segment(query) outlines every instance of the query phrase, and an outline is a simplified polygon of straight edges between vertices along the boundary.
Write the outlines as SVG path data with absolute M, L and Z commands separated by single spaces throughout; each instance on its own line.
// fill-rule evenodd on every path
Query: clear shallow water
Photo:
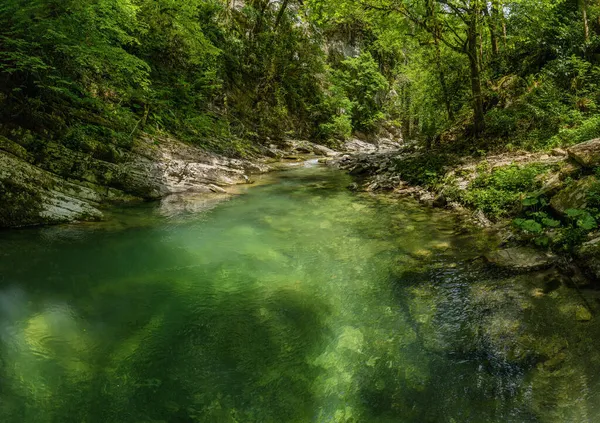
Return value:
M 488 244 L 483 234 L 461 231 L 452 215 L 424 210 L 412 202 L 349 193 L 347 176 L 324 168 L 308 168 L 282 173 L 272 182 L 220 203 L 221 198 L 181 200 L 120 210 L 109 222 L 0 233 L 0 422 L 239 422 L 398 423 L 455 422 L 600 422 L 600 328 L 596 321 L 578 322 L 586 306 L 596 311 L 596 300 L 556 283 L 552 272 L 516 276 L 500 274 L 476 259 Z

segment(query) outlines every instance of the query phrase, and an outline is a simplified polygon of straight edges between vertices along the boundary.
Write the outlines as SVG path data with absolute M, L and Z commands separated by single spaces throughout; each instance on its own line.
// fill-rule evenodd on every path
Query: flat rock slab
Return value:
M 542 252 L 532 248 L 526 247 L 515 247 L 506 249 L 494 251 L 485 255 L 485 257 L 490 263 L 503 268 L 521 271 L 537 270 L 547 268 L 552 266 L 556 258 L 554 255 Z
M 567 150 L 570 157 L 571 157 L 583 166 L 588 167 L 592 167 L 600 165 L 600 137 L 571 147 Z

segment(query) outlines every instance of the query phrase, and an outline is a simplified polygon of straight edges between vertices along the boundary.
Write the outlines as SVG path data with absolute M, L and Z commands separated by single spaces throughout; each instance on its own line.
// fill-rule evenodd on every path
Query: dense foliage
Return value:
M 478 143 L 464 143 L 470 148 L 542 148 L 581 141 L 600 134 L 600 122 L 596 116 L 600 97 L 598 57 L 600 45 L 600 5 L 590 0 L 374 0 L 361 1 L 233 0 L 77 0 L 4 0 L 0 6 L 0 121 L 2 134 L 21 139 L 26 132 L 37 143 L 53 138 L 79 150 L 105 153 L 114 146 L 127 147 L 139 132 L 163 131 L 217 151 L 233 154 L 245 153 L 251 145 L 292 136 L 311 138 L 324 143 L 347 139 L 353 132 L 376 133 L 385 120 L 402 127 L 406 137 L 424 139 L 428 145 L 460 140 L 479 139 Z
M 332 2 L 321 0 L 312 0 L 311 4 L 326 25 L 353 29 L 363 37 L 365 48 L 373 53 L 398 96 L 394 111 L 403 123 L 405 136 L 421 137 L 431 143 L 479 138 L 479 143 L 467 143 L 470 149 L 542 148 L 572 143 L 600 135 L 600 127 L 596 116 L 600 92 L 598 84 L 598 59 L 600 36 L 600 3 L 588 0 L 376 0 Z
M 72 148 L 93 152 L 127 146 L 140 131 L 163 131 L 214 150 L 231 154 L 246 153 L 252 143 L 292 136 L 306 137 L 328 142 L 349 137 L 354 129 L 373 130 L 384 117 L 382 112 L 387 83 L 374 59 L 368 53 L 327 61 L 326 41 L 303 6 L 296 2 L 196 0 L 181 2 L 170 0 L 88 0 L 77 1 L 34 0 L 7 0 L 0 5 L 0 123 L 4 134 L 18 139 L 31 138 L 42 145 L 46 139 L 56 139 Z

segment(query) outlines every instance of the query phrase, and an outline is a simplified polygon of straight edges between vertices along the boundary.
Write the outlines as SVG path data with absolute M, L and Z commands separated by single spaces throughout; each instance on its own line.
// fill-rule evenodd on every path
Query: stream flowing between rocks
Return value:
M 499 271 L 477 259 L 490 243 L 482 232 L 463 230 L 453 214 L 425 209 L 412 201 L 348 192 L 349 178 L 341 172 L 323 167 L 306 167 L 278 173 L 267 182 L 221 202 L 205 199 L 142 205 L 117 209 L 107 222 L 0 232 L 0 421 L 7 423 L 86 422 L 335 423 L 600 422 L 600 324 L 589 313 L 598 307 L 593 296 L 562 285 L 549 271 L 517 275 Z

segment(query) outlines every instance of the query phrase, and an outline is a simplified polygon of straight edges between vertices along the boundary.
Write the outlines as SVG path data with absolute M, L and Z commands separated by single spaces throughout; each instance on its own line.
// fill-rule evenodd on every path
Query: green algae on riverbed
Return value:
M 600 326 L 581 311 L 596 311 L 595 301 L 561 285 L 549 285 L 549 274 L 505 275 L 474 260 L 489 243 L 481 233 L 462 233 L 453 215 L 423 209 L 411 201 L 349 193 L 345 188 L 350 182 L 344 174 L 321 168 L 306 168 L 280 173 L 277 180 L 207 207 L 169 206 L 168 213 L 153 205 L 122 209 L 111 222 L 0 233 L 0 420 L 4 422 L 365 422 L 594 422 L 600 419 L 600 353 L 596 347 Z

